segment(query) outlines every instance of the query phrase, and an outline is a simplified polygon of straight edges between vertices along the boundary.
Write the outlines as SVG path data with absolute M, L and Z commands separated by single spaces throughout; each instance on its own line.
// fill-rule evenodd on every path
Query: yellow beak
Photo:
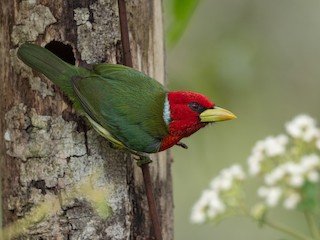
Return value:
M 229 120 L 236 119 L 237 117 L 231 112 L 225 109 L 217 107 L 212 108 L 214 109 L 208 109 L 201 113 L 199 117 L 200 117 L 200 121 L 204 123 L 209 123 L 213 122 Z

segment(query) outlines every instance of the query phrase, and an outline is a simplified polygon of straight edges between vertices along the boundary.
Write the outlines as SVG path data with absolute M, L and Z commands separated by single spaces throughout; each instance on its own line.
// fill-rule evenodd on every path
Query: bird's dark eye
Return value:
M 202 105 L 196 102 L 191 102 L 193 103 L 188 104 L 189 107 L 192 111 L 200 113 L 204 111 L 205 109 Z

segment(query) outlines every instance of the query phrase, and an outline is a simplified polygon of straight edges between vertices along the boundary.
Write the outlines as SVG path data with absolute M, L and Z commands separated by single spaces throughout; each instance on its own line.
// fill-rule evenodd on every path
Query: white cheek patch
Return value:
M 167 93 L 165 99 L 164 104 L 163 117 L 164 121 L 166 124 L 168 126 L 171 120 L 170 105 L 168 99 L 168 95 Z

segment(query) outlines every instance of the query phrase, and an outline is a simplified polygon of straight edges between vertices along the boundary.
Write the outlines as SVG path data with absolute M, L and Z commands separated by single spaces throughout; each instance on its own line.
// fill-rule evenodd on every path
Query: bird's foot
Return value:
M 138 166 L 140 167 L 146 164 L 148 164 L 152 162 L 151 158 L 146 154 L 147 155 L 136 155 L 135 153 L 134 157 Z
M 178 142 L 176 145 L 181 147 L 185 149 L 188 149 L 188 146 L 185 144 L 181 142 Z

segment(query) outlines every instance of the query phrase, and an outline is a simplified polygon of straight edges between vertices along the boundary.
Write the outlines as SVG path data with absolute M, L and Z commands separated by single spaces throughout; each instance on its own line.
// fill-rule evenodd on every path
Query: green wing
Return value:
M 83 78 L 73 78 L 73 87 L 80 101 L 83 108 L 90 117 L 105 129 L 117 140 L 121 142 L 130 149 L 140 152 L 158 152 L 162 139 L 169 134 L 163 119 L 163 107 L 166 94 L 166 90 L 160 83 L 137 71 L 120 65 L 104 64 L 95 65 L 93 70 L 96 74 Z
M 117 64 L 107 64 L 103 63 L 101 64 L 97 64 L 93 65 L 93 71 L 97 74 L 103 77 L 108 77 L 106 78 L 114 79 L 121 78 L 126 75 L 127 72 L 132 72 L 138 76 L 142 74 L 145 77 L 150 78 L 139 72 L 129 67 L 123 65 Z

